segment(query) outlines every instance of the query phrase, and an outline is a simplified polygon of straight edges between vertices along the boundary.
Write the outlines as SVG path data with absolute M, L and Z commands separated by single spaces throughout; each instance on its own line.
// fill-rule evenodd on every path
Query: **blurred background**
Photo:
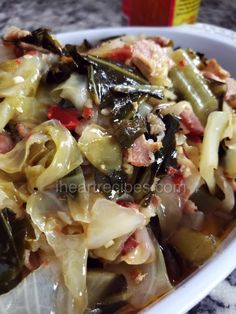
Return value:
M 63 32 L 88 28 L 93 28 L 111 26 L 117 26 L 124 25 L 124 18 L 122 18 L 122 0 L 0 0 L 0 32 L 3 33 L 4 29 L 8 26 L 14 25 L 19 27 L 23 27 L 30 30 L 42 26 L 46 26 L 50 28 L 55 32 Z M 198 22 L 208 23 L 236 30 L 236 0 L 202 0 L 199 12 Z M 166 3 L 170 0 L 152 0 L 156 5 L 158 1 Z

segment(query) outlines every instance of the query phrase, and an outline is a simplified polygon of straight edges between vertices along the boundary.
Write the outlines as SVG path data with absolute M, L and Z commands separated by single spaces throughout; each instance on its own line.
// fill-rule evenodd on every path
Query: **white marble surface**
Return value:
M 88 28 L 120 26 L 122 24 L 120 0 L 53 0 L 49 1 L 43 0 L 0 0 L 0 32 L 2 33 L 7 26 L 14 25 L 28 29 L 33 29 L 42 26 L 46 26 L 50 28 L 55 32 L 63 32 Z M 190 311 L 189 314 L 211 313 L 216 314 L 236 314 L 236 269 L 228 278 L 217 287 L 201 302 Z M 236 0 L 202 0 L 199 18 L 200 22 L 216 24 L 236 31 Z M 232 252 L 232 258 L 236 258 L 236 252 Z

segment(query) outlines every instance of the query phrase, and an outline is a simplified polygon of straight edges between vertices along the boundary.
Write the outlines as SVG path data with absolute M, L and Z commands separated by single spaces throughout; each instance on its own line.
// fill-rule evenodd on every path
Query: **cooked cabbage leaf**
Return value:
M 124 235 L 132 233 L 138 228 L 144 226 L 145 222 L 143 214 L 139 213 L 135 208 L 129 208 L 121 206 L 112 201 L 108 200 L 104 198 L 101 198 L 96 200 L 91 210 L 91 221 L 88 226 L 87 233 L 88 249 L 95 249 L 103 246 L 107 244 L 114 239 L 118 238 Z
M 59 209 L 66 212 L 66 210 L 59 200 L 58 200 L 49 196 L 47 191 L 42 193 L 38 192 L 31 195 L 28 200 L 26 209 L 34 224 L 38 227 L 40 231 L 44 233 L 49 244 L 52 248 L 59 261 L 63 275 L 66 287 L 68 288 L 72 295 L 76 300 L 80 309 L 79 313 L 83 313 L 87 305 L 86 278 L 87 257 L 88 251 L 86 245 L 84 233 L 78 234 L 66 234 L 60 233 L 56 230 L 64 225 L 60 219 L 58 213 Z
M 34 313 L 41 314 L 55 313 L 60 314 L 77 314 L 79 310 L 78 306 L 67 288 L 66 288 L 60 275 L 60 270 L 57 262 L 51 262 L 47 265 L 43 265 L 39 268 L 30 274 L 15 288 L 9 292 L 1 296 L 0 297 L 0 312 L 7 314 L 17 314 L 20 312 L 26 314 L 30 314 Z
M 39 124 L 43 122 L 47 119 L 46 111 L 47 109 L 47 104 L 39 103 L 35 97 L 17 96 L 7 96 L 0 104 L 0 114 L 1 118 L 0 125 L 0 131 L 2 131 L 10 120 L 16 123 L 23 123 L 27 127 L 32 128 Z
M 219 162 L 218 151 L 220 142 L 224 137 L 224 133 L 228 125 L 229 119 L 229 115 L 225 112 L 215 111 L 209 114 L 205 130 L 201 152 L 200 161 L 200 173 L 203 178 L 206 182 L 211 193 L 213 194 L 215 190 L 215 181 L 214 172 L 218 167 L 218 160 Z
M 118 171 L 121 170 L 122 160 L 122 155 L 120 147 L 112 135 L 108 134 L 108 132 L 103 128 L 95 124 L 91 124 L 85 128 L 79 140 L 79 146 L 82 152 L 92 165 L 102 172 L 106 174 L 110 174 L 114 171 Z
M 53 99 L 57 102 L 58 102 L 62 99 L 61 98 L 69 100 L 78 110 L 82 111 L 83 108 L 85 104 L 90 98 L 89 92 L 88 89 L 88 84 L 86 76 L 75 73 L 73 73 L 66 81 L 60 84 L 52 90 L 51 94 Z
M 19 59 L 9 60 L 5 62 L 0 64 L 0 97 L 15 96 L 35 96 L 40 80 L 42 76 L 47 70 L 50 64 L 55 63 L 55 58 L 51 55 L 35 54 L 37 55 L 25 55 Z
M 0 154 L 0 168 L 7 173 L 12 174 L 24 171 L 29 181 L 29 187 L 32 191 L 35 188 L 41 190 L 63 177 L 79 166 L 82 162 L 82 157 L 77 144 L 71 133 L 56 120 L 51 120 L 41 124 L 32 130 L 32 135 L 26 139 L 19 142 L 11 151 L 6 154 Z

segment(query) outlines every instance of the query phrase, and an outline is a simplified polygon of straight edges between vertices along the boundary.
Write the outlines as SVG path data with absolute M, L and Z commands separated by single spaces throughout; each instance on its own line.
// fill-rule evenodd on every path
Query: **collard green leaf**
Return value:
M 54 38 L 50 35 L 50 33 L 49 29 L 44 28 L 40 28 L 35 30 L 31 32 L 31 34 L 21 39 L 23 41 L 27 43 L 42 47 L 54 53 L 61 55 L 62 53 L 62 48 L 59 42 Z
M 126 191 L 127 179 L 127 175 L 122 171 L 113 171 L 109 176 L 102 173 L 97 170 L 96 169 L 95 176 L 95 180 L 96 188 L 101 192 L 108 198 L 109 198 L 113 199 L 115 195 L 119 196 L 125 193 Z
M 127 148 L 131 147 L 134 142 L 136 138 L 143 134 L 147 131 L 146 126 L 145 120 L 139 115 L 135 115 L 133 119 L 131 120 L 125 120 L 119 121 L 114 123 L 114 133 L 116 137 L 117 140 L 123 148 Z
M 143 168 L 138 169 L 138 174 L 136 174 L 137 179 L 138 178 L 137 182 L 141 188 L 135 192 L 134 197 L 137 202 L 139 202 L 147 196 L 151 191 L 151 186 L 155 177 L 166 172 L 168 166 L 176 165 L 175 139 L 175 134 L 179 127 L 179 120 L 173 116 L 168 114 L 162 119 L 165 124 L 166 128 L 166 132 L 162 142 L 163 147 L 158 151 L 157 151 L 155 155 L 155 159 L 154 163 L 147 168 L 143 169 Z M 149 187 L 149 192 L 148 191 L 147 187 Z M 145 190 L 143 187 L 145 184 Z M 147 204 L 145 201 L 145 207 Z
M 24 249 L 26 229 L 26 221 L 23 219 L 17 219 L 15 214 L 9 209 L 6 208 L 0 211 L 0 294 L 7 292 L 11 289 L 20 281 L 23 264 Z
M 114 91 L 126 94 L 133 95 L 148 95 L 159 99 L 163 99 L 164 97 L 164 90 L 163 88 L 159 86 L 145 85 L 136 85 L 132 86 L 122 85 L 117 85 L 114 87 Z

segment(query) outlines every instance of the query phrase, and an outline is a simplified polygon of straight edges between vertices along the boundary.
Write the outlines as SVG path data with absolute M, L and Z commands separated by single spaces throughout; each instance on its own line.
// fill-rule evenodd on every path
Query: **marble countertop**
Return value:
M 90 28 L 119 26 L 122 25 L 121 8 L 120 0 L 49 0 L 0 0 L 0 33 L 3 33 L 6 26 L 15 25 L 29 30 L 44 26 L 50 27 L 54 32 L 64 32 Z M 230 276 L 219 285 L 203 300 L 190 311 L 189 314 L 211 313 L 216 314 L 236 314 L 236 269 Z M 204 23 L 208 23 L 232 29 L 236 31 L 236 0 L 202 0 L 198 21 Z

